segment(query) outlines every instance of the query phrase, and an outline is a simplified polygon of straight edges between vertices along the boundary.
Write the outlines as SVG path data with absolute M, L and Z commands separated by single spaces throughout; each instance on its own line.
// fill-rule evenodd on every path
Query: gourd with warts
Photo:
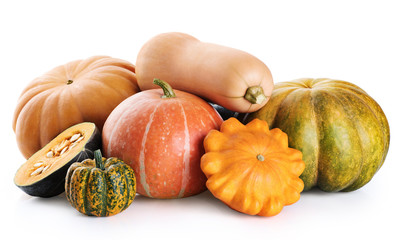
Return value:
M 129 207 L 135 198 L 136 190 L 136 179 L 133 170 L 121 160 L 113 157 L 107 159 L 103 158 L 100 149 L 94 152 L 94 159 L 87 159 L 80 163 L 75 163 L 71 165 L 67 172 L 65 185 L 66 197 L 70 204 L 80 212 L 89 216 L 111 216 L 121 212 Z

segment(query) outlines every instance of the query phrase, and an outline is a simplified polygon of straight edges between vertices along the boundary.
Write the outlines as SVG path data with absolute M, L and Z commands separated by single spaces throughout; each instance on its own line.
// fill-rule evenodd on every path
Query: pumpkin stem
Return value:
M 176 97 L 176 95 L 173 90 L 171 86 L 166 82 L 162 80 L 155 78 L 153 81 L 153 83 L 161 87 L 164 93 L 165 94 L 161 97 L 164 98 L 172 98 Z
M 257 158 L 259 161 L 264 161 L 264 159 L 265 159 L 263 155 L 259 154 L 258 153 Z
M 102 157 L 101 151 L 99 149 L 94 152 L 94 156 L 96 164 L 96 168 L 98 168 L 102 170 L 104 170 L 104 163 Z
M 259 104 L 263 103 L 266 99 L 266 97 L 264 94 L 263 88 L 260 86 L 251 86 L 253 87 L 248 87 L 248 88 L 244 96 L 244 98 L 253 104 Z

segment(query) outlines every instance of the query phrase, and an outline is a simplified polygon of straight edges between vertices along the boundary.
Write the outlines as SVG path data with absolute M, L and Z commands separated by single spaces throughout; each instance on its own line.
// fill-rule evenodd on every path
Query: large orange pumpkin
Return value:
M 134 169 L 137 181 L 137 189 L 140 194 L 154 198 L 180 198 L 197 194 L 205 190 L 206 178 L 200 167 L 200 158 L 204 154 L 203 143 L 204 138 L 210 130 L 219 128 L 222 119 L 212 106 L 205 101 L 195 95 L 177 90 L 173 91 L 166 82 L 156 81 L 164 90 L 164 94 L 161 89 L 146 90 L 131 96 L 116 107 L 110 115 L 105 123 L 102 136 L 104 155 L 109 157 L 114 156 L 124 161 Z
M 85 59 L 73 61 L 55 68 L 30 82 L 23 91 L 20 97 L 14 114 L 13 125 L 13 130 L 15 131 L 18 145 L 24 157 L 28 158 L 33 154 L 44 146 L 61 132 L 71 126 L 81 122 L 92 122 L 96 124 L 99 129 L 102 129 L 104 122 L 110 113 L 121 101 L 139 91 L 136 78 L 134 65 L 126 61 L 105 56 L 96 56 Z

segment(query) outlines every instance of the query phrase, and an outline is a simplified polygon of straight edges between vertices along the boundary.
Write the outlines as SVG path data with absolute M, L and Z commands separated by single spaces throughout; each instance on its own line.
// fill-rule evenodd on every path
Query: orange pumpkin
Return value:
M 134 169 L 137 181 L 137 191 L 144 196 L 163 199 L 188 197 L 206 190 L 206 177 L 200 169 L 200 158 L 204 154 L 203 143 L 204 138 L 210 130 L 219 128 L 222 122 L 221 117 L 212 106 L 202 99 L 192 94 L 177 90 L 173 91 L 170 85 L 161 80 L 155 79 L 154 83 L 162 88 L 143 91 L 128 98 L 113 110 L 106 122 L 102 133 L 103 151 L 105 155 L 109 157 L 114 156 L 124 161 Z
M 33 154 L 44 146 L 61 132 L 71 126 L 81 122 L 94 122 L 100 130 L 109 114 L 121 101 L 139 91 L 137 83 L 134 65 L 126 61 L 105 56 L 95 56 L 84 60 L 77 60 L 57 67 L 30 82 L 23 91 L 20 97 L 14 114 L 13 125 L 13 129 L 16 135 L 18 145 L 24 157 L 28 158 Z
M 233 117 L 223 122 L 220 130 L 211 130 L 204 140 L 205 153 L 201 160 L 201 167 L 208 179 L 206 184 L 211 193 L 230 207 L 240 212 L 252 215 L 271 216 L 278 214 L 284 206 L 292 204 L 299 200 L 300 194 L 304 187 L 303 181 L 299 177 L 303 172 L 305 165 L 302 159 L 302 152 L 288 147 L 288 136 L 279 129 L 269 130 L 268 125 L 265 121 L 255 119 L 245 126 Z

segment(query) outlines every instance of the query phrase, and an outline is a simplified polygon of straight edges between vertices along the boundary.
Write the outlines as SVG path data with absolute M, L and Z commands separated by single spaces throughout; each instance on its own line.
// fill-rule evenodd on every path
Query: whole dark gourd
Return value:
M 384 162 L 389 148 L 390 132 L 387 118 L 379 105 L 369 95 L 356 85 L 345 81 L 326 79 L 311 79 L 307 78 L 288 82 L 277 83 L 270 100 L 263 108 L 256 112 L 242 117 L 245 123 L 255 118 L 259 118 L 268 122 L 270 128 L 279 128 L 288 134 L 290 147 L 298 149 L 302 152 L 306 167 L 300 178 L 304 180 L 305 191 L 315 186 L 325 191 L 352 191 L 360 188 L 370 181 L 374 175 L 380 168 Z

